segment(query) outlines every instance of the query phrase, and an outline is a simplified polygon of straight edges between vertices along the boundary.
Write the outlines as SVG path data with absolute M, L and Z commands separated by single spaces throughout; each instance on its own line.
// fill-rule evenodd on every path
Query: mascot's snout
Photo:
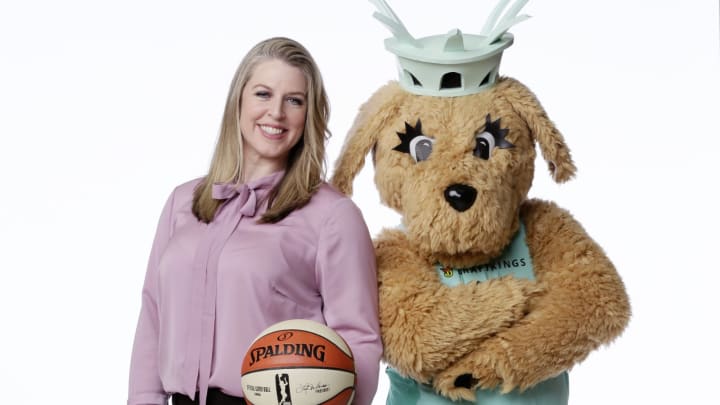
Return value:
M 462 184 L 453 184 L 445 189 L 444 194 L 445 199 L 452 208 L 460 212 L 466 211 L 468 209 L 474 204 L 477 196 L 477 190 L 470 186 Z

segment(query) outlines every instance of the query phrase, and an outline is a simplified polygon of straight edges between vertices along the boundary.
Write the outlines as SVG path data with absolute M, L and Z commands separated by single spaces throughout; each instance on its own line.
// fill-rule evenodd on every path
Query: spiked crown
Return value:
M 517 14 L 528 0 L 518 0 L 500 17 L 502 12 L 511 0 L 500 0 L 486 21 L 479 35 L 464 34 L 456 28 L 443 35 L 437 35 L 416 39 L 407 30 L 403 24 L 384 0 L 370 0 L 377 9 L 373 16 L 382 23 L 392 32 L 393 36 L 385 40 L 385 48 L 397 56 L 398 62 L 400 85 L 406 90 L 415 94 L 447 97 L 460 96 L 477 93 L 491 87 L 496 80 L 503 51 L 513 43 L 514 36 L 507 32 L 508 28 L 530 17 Z

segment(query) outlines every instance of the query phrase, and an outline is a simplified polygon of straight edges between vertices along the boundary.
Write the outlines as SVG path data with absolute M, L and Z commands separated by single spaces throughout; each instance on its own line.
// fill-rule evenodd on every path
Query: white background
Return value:
M 125 403 L 127 374 L 147 255 L 161 207 L 174 185 L 204 174 L 213 148 L 231 76 L 244 53 L 257 41 L 276 34 L 293 37 L 309 47 L 322 69 L 333 106 L 328 160 L 331 168 L 359 105 L 379 86 L 395 78 L 395 62 L 381 43 L 390 33 L 370 16 L 375 8 L 367 1 L 101 1 L 1 1 L 0 6 L 0 220 L 0 402 L 17 405 L 42 403 L 48 396 L 69 404 Z M 571 373 L 571 404 L 637 404 L 720 403 L 717 396 L 719 352 L 718 311 L 719 282 L 717 174 L 720 168 L 718 1 L 605 0 L 590 2 L 531 1 L 523 10 L 534 17 L 512 29 L 516 44 L 505 52 L 501 73 L 520 79 L 534 90 L 567 140 L 579 170 L 576 179 L 560 187 L 551 182 L 540 161 L 531 195 L 552 200 L 569 209 L 608 253 L 623 277 L 633 304 L 633 318 L 624 335 L 613 344 L 594 353 Z M 456 28 L 477 34 L 495 1 L 486 0 L 392 0 L 391 5 L 415 37 L 437 34 Z M 355 198 L 373 234 L 398 222 L 397 214 L 379 206 L 369 167 L 357 178 Z M 382 374 L 375 404 L 383 404 L 388 382 Z

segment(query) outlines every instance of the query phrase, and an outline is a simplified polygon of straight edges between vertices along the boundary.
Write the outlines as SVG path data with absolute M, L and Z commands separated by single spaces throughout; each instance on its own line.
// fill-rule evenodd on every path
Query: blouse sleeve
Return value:
M 175 193 L 173 192 L 168 199 L 162 212 L 151 251 L 142 292 L 141 308 L 135 336 L 131 359 L 129 383 L 128 405 L 158 405 L 167 403 L 167 395 L 164 391 L 159 375 L 157 360 L 158 356 L 158 329 L 159 325 L 157 299 L 158 295 L 158 262 L 167 245 L 170 238 L 172 227 L 172 215 Z
M 377 388 L 382 347 L 379 330 L 376 262 L 373 245 L 366 225 L 360 211 L 350 199 L 343 199 L 336 203 L 334 209 L 329 210 L 320 237 L 316 267 L 323 304 L 323 312 L 326 323 L 346 340 L 352 350 L 357 374 L 357 384 L 354 405 L 370 405 Z

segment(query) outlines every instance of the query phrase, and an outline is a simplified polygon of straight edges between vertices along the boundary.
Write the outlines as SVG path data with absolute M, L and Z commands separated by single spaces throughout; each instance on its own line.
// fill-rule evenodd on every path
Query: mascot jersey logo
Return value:
M 513 238 L 510 244 L 506 247 L 501 256 L 488 263 L 479 265 L 461 268 L 456 268 L 449 266 L 440 264 L 436 264 L 436 268 L 442 282 L 446 285 L 451 286 L 455 286 L 472 282 L 481 282 L 502 277 L 509 276 L 531 280 L 535 279 L 530 253 L 525 238 L 525 226 L 521 223 L 520 228 Z

